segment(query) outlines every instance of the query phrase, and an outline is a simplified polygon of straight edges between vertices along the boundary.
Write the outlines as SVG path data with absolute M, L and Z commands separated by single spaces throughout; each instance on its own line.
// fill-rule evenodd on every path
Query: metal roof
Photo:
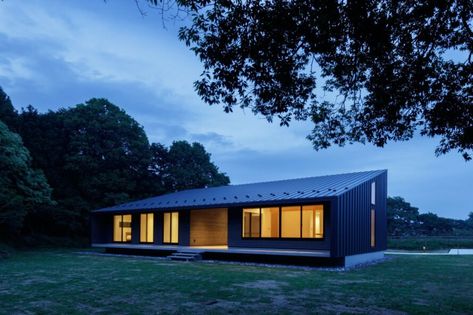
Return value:
M 214 187 L 186 190 L 145 199 L 126 203 L 93 211 L 96 212 L 117 212 L 133 210 L 144 210 L 148 209 L 159 210 L 173 210 L 195 208 L 205 208 L 226 207 L 264 203 L 268 203 L 289 202 L 293 201 L 302 202 L 306 200 L 335 197 L 387 171 L 385 170 L 370 171 L 342 174 L 303 178 L 257 183 Z

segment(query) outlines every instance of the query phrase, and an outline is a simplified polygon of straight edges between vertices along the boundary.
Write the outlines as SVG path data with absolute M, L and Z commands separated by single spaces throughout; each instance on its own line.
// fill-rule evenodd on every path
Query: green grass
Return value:
M 473 248 L 473 237 L 468 238 L 462 237 L 447 237 L 449 238 L 441 237 L 415 237 L 411 238 L 388 239 L 388 248 L 391 249 L 414 250 L 423 250 L 424 245 L 427 250 L 439 250 L 457 248 Z
M 349 313 L 395 313 L 400 312 L 434 314 L 473 313 L 473 260 L 471 256 L 394 256 L 382 263 L 349 271 L 331 271 L 299 268 L 275 267 L 220 263 L 180 263 L 159 259 L 82 255 L 69 251 L 50 251 L 16 252 L 8 259 L 0 260 L 0 314 L 26 313 L 47 314 L 125 314 L 187 313 L 191 314 L 224 313 L 264 314 Z

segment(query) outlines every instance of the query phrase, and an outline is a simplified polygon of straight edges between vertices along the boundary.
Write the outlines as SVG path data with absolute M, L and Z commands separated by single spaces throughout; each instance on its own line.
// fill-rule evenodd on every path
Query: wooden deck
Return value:
M 330 257 L 330 251 L 316 250 L 279 249 L 263 248 L 246 248 L 222 246 L 188 246 L 166 245 L 135 244 L 109 243 L 102 243 L 98 244 L 96 243 L 91 246 L 97 248 L 122 249 L 129 249 L 148 250 L 165 251 L 188 252 L 193 252 L 202 254 L 207 253 L 238 254 L 244 254 L 282 256 L 316 257 Z

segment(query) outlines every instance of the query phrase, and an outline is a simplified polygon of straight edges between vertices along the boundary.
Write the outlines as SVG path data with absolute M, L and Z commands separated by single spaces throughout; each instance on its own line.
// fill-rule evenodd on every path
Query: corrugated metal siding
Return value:
M 376 251 L 385 250 L 387 243 L 387 219 L 386 210 L 387 188 L 387 172 L 383 172 L 382 174 L 350 190 L 339 196 L 337 210 L 332 222 L 333 226 L 334 234 L 331 251 L 333 257 L 338 257 Z M 370 244 L 370 222 L 371 200 L 371 183 L 376 182 L 376 198 L 375 203 L 376 223 L 376 227 L 375 231 L 376 239 L 375 247 L 373 249 Z
M 180 209 L 190 209 L 243 206 L 250 204 L 269 204 L 297 202 L 319 198 L 333 197 L 338 196 L 371 179 L 383 173 L 383 170 L 372 171 L 314 177 L 260 183 L 187 190 L 110 207 L 94 211 L 97 212 L 120 212 L 134 210 L 145 210 L 150 209 L 161 211 Z

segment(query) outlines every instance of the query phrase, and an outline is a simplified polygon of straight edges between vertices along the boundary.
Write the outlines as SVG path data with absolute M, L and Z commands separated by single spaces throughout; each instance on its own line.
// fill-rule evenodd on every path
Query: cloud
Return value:
M 196 134 L 191 134 L 190 136 L 194 141 L 201 142 L 205 144 L 209 144 L 210 143 L 222 146 L 231 146 L 232 142 L 230 141 L 229 137 L 224 136 L 215 132 L 206 132 L 208 133 Z

